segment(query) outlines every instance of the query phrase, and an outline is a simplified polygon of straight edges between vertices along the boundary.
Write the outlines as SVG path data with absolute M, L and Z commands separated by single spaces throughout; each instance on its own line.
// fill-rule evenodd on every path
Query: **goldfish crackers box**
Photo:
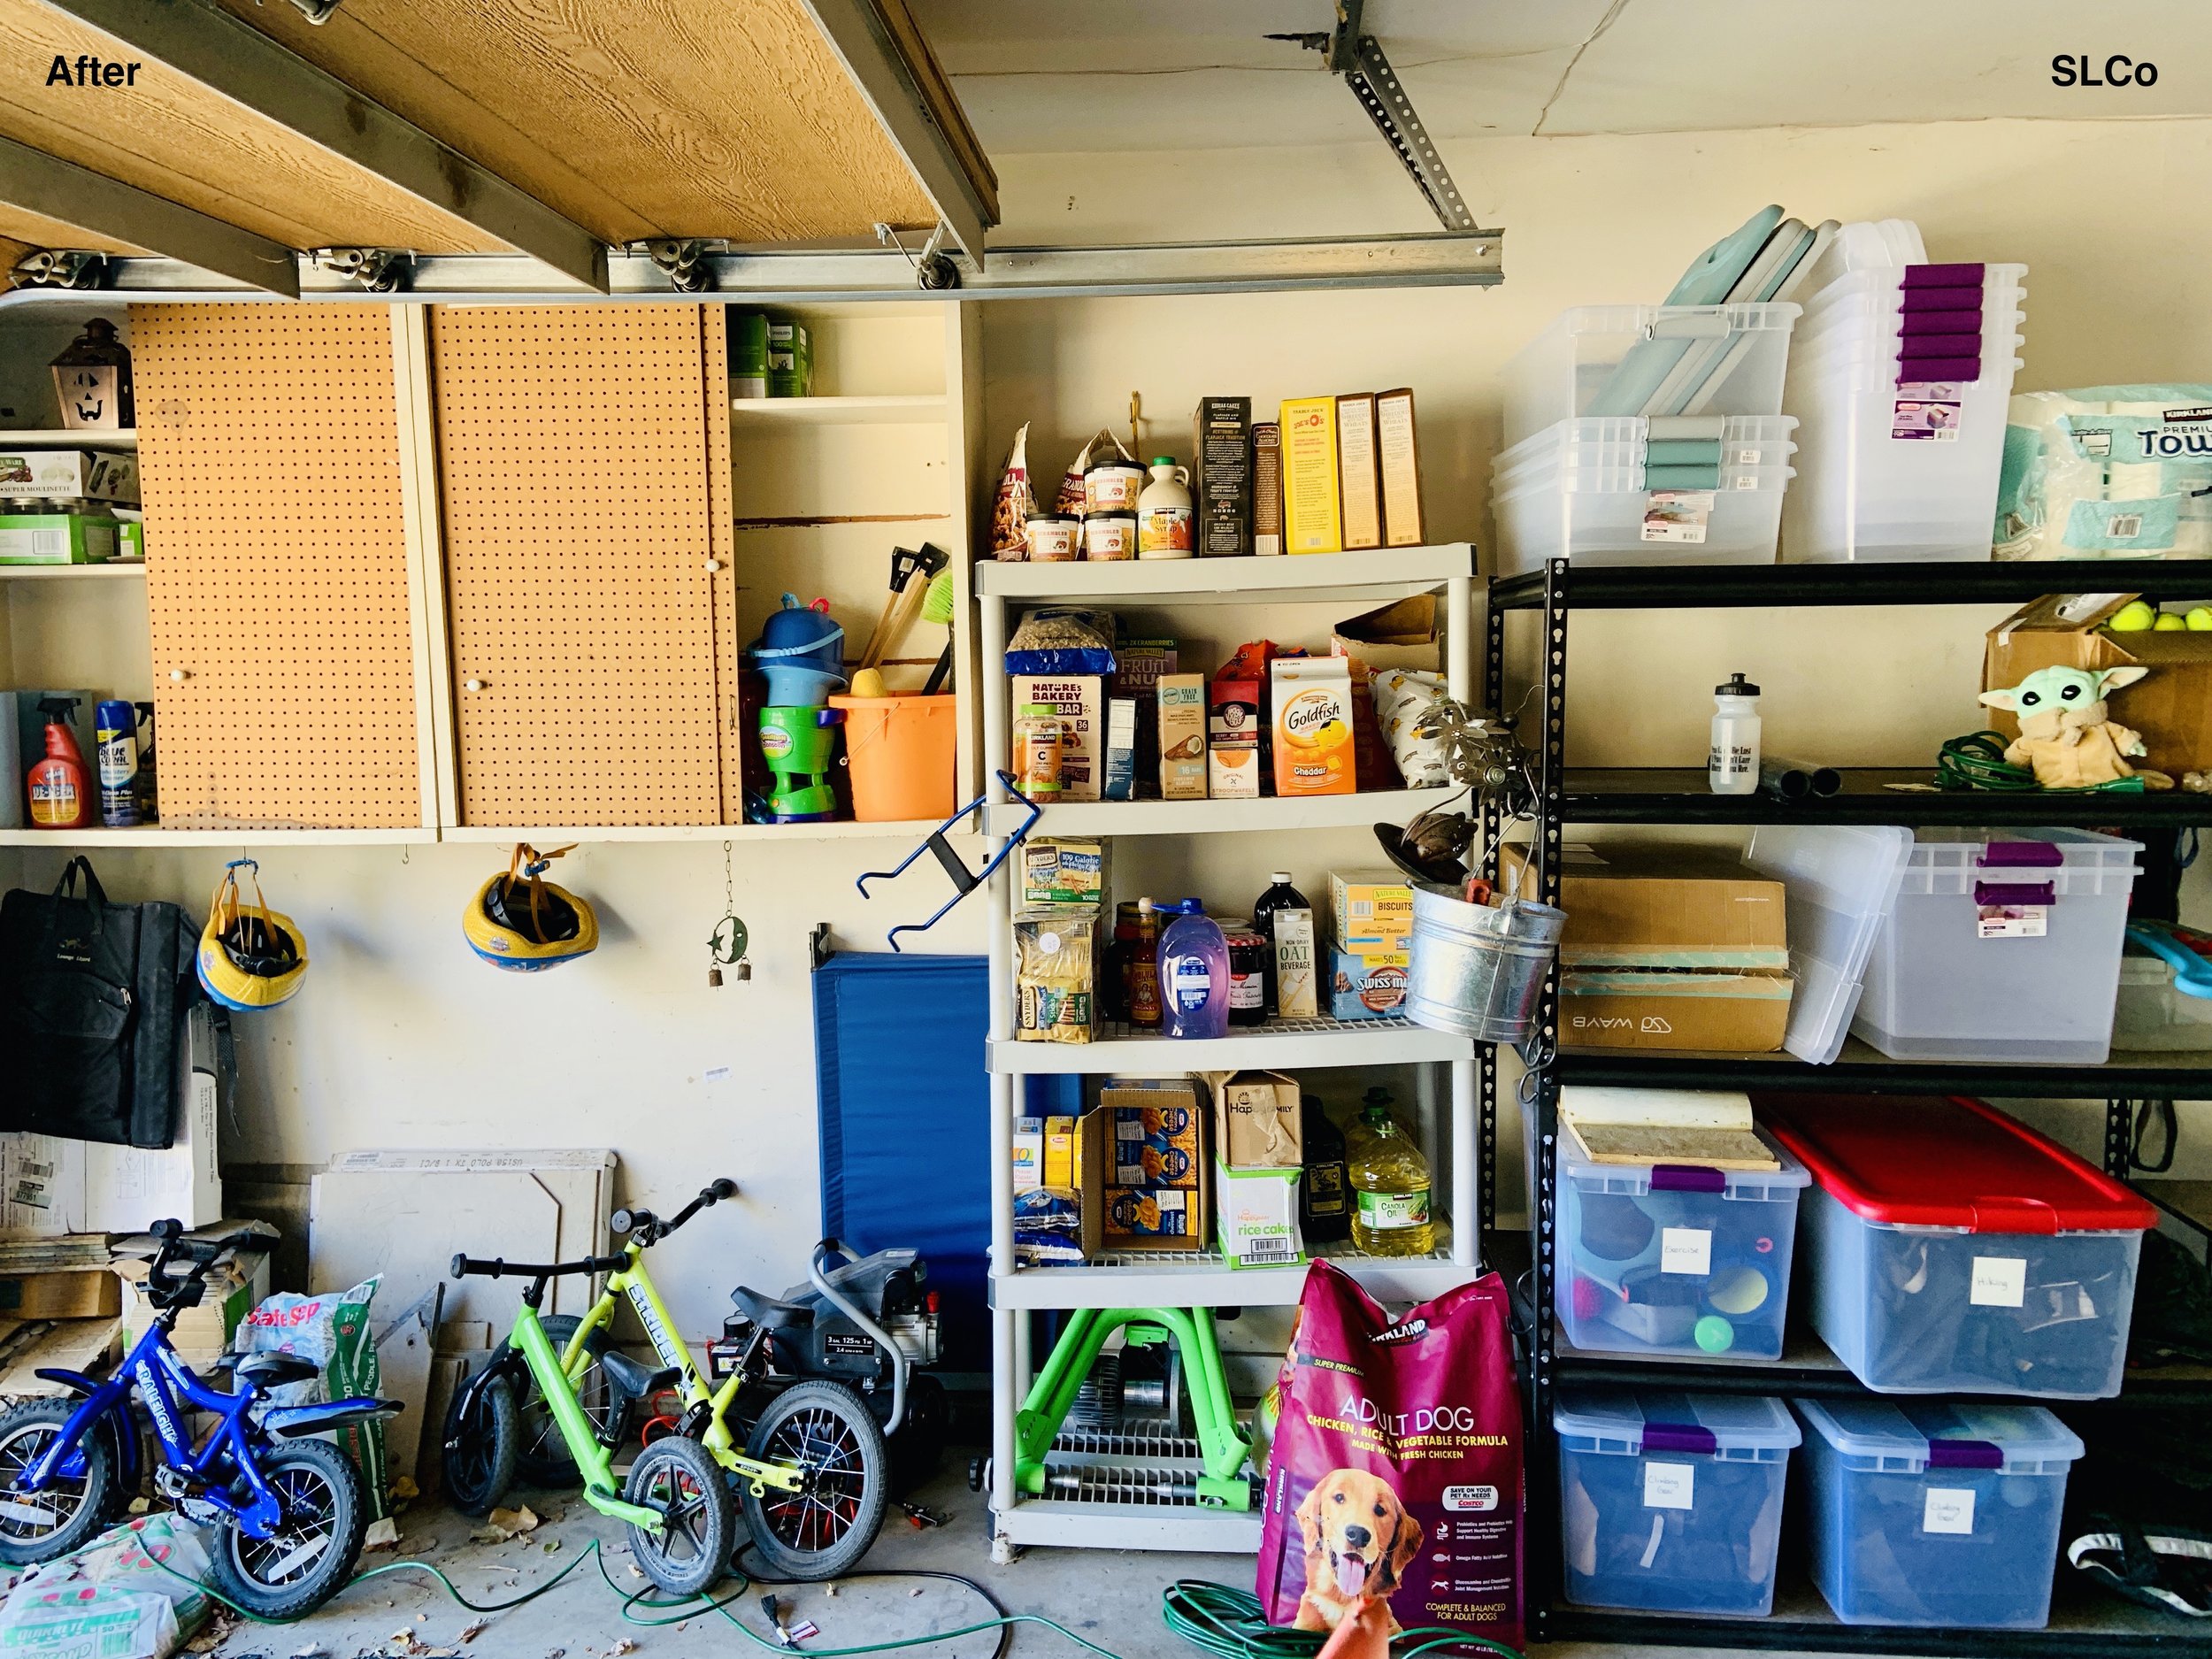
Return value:
M 1347 658 L 1331 657 L 1278 657 L 1271 664 L 1274 782 L 1278 796 L 1307 796 L 1355 793 L 1356 779 L 1350 667 Z

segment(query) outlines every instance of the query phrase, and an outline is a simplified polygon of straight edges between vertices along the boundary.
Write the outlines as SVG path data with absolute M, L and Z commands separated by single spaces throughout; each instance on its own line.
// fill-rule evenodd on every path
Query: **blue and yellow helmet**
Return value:
M 470 946 L 480 958 L 503 970 L 528 972 L 546 970 L 590 953 L 599 941 L 595 916 L 588 901 L 542 879 L 543 871 L 572 848 L 561 848 L 541 855 L 525 843 L 515 848 L 508 871 L 494 875 L 479 888 L 464 914 L 464 933 Z
M 303 937 L 291 919 L 268 908 L 260 891 L 256 861 L 242 858 L 229 863 L 215 894 L 196 955 L 197 978 L 211 999 L 234 1011 L 254 1011 L 285 1002 L 300 989 L 309 964 Z M 254 872 L 256 899 L 250 906 L 242 900 L 237 872 L 242 867 Z

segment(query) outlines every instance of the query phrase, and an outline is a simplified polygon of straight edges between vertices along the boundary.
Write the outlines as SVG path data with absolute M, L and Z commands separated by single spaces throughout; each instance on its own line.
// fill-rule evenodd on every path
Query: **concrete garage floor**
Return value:
M 223 1658 L 424 1659 L 446 1652 L 463 1659 L 666 1659 L 760 1651 L 713 1611 L 659 1629 L 626 1624 L 619 1602 L 588 1563 L 545 1596 L 510 1611 L 484 1615 L 462 1609 L 427 1573 L 392 1574 L 353 1586 L 311 1618 L 285 1628 L 238 1624 L 211 1651 Z M 1177 1578 L 1211 1578 L 1249 1588 L 1249 1557 L 1034 1549 L 1009 1568 L 989 1565 L 985 1500 L 966 1488 L 961 1454 L 918 1496 L 928 1508 L 949 1517 L 942 1528 L 916 1531 L 895 1510 L 866 1565 L 957 1572 L 984 1583 L 1013 1611 L 1047 1615 L 1124 1659 L 1194 1659 L 1198 1652 L 1165 1630 L 1160 1617 L 1161 1590 Z M 507 1601 L 552 1578 L 599 1540 L 610 1577 L 629 1588 L 647 1587 L 632 1565 L 622 1529 L 571 1495 L 522 1493 L 515 1496 L 544 1519 L 539 1529 L 500 1545 L 469 1541 L 482 1524 L 420 1500 L 401 1518 L 399 1548 L 364 1555 L 364 1569 L 408 1557 L 436 1563 L 472 1601 Z M 824 1585 L 775 1589 L 787 1624 L 811 1618 L 821 1629 L 803 1648 L 847 1647 L 959 1627 L 991 1617 L 987 1605 L 956 1584 L 853 1581 L 832 1595 Z M 1539 1649 L 1544 1659 L 1618 1659 L 1635 1652 L 1671 1659 L 1721 1659 L 1720 1650 L 1557 1645 Z M 1018 1627 L 1012 1652 L 1036 1659 L 1081 1659 L 1083 1651 L 1048 1629 Z M 929 1659 L 988 1659 L 996 1636 L 986 1632 L 912 1652 Z M 745 1591 L 729 1609 L 754 1632 L 768 1637 L 758 1588 Z

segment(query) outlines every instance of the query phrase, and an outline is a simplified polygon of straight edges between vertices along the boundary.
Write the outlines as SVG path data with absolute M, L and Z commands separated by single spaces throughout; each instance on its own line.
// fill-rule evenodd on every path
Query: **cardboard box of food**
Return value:
M 1282 468 L 1279 424 L 1271 422 L 1256 424 L 1252 429 L 1253 479 L 1253 551 L 1257 556 L 1279 556 L 1284 553 L 1283 524 Z
M 1214 1149 L 1217 1162 L 1231 1170 L 1295 1168 L 1303 1164 L 1300 1085 L 1292 1078 L 1267 1071 L 1210 1074 L 1214 1102 Z
M 1259 797 L 1260 687 L 1256 680 L 1217 680 L 1209 687 L 1208 733 L 1208 794 L 1213 799 L 1251 799 Z
M 94 451 L 77 449 L 0 449 L 0 497 L 37 497 L 51 501 L 76 500 L 135 505 L 140 498 L 136 456 L 129 451 Z
M 1212 1230 L 1211 1182 L 1201 1179 L 1189 1187 L 1118 1187 L 1113 1185 L 1112 1113 L 1102 1106 L 1078 1120 L 1079 1156 L 1081 1161 L 1080 1238 L 1084 1257 L 1093 1261 L 1108 1253 L 1187 1252 L 1201 1248 Z
M 1207 798 L 1206 682 L 1202 674 L 1163 674 L 1156 687 L 1159 710 L 1160 781 L 1163 798 L 1169 800 Z
M 1010 1156 L 1013 1173 L 1013 1190 L 1018 1193 L 1043 1186 L 1044 1118 L 1040 1117 L 1019 1117 L 1015 1119 Z
M 2114 592 L 2085 615 L 2070 620 L 2059 612 L 2072 595 L 2047 595 L 2016 611 L 1986 635 L 1982 689 L 2009 688 L 2042 667 L 2064 666 L 2096 671 L 2138 664 L 2151 671 L 2142 680 L 2109 695 L 2109 718 L 2141 734 L 2147 754 L 2133 764 L 2180 777 L 2188 772 L 2212 769 L 2212 631 L 2112 632 L 2104 625 L 2140 595 Z M 2011 740 L 2018 735 L 2018 721 L 2012 712 L 1982 706 L 1971 716 Z M 2157 566 L 2162 572 L 2189 568 L 2170 564 Z
M 1340 949 L 1331 952 L 1331 1016 L 1340 1020 L 1395 1018 L 1401 1014 L 1407 992 L 1408 968 L 1398 962 L 1371 963 L 1368 959 Z
M 1341 549 L 1335 397 L 1323 396 L 1283 401 L 1280 407 L 1281 485 L 1286 550 L 1292 554 L 1333 553 Z
M 764 312 L 733 310 L 728 330 L 728 346 L 733 397 L 738 399 L 764 399 L 768 395 L 768 319 Z
M 1201 401 L 1194 416 L 1193 453 L 1197 461 L 1195 551 L 1199 557 L 1231 557 L 1249 554 L 1252 536 L 1251 403 L 1248 396 L 1209 396 Z
M 1187 1084 L 1157 1088 L 1106 1087 L 1101 1091 L 1099 1110 L 1107 1114 L 1112 1131 L 1110 1184 L 1120 1187 L 1195 1187 L 1201 1184 L 1204 1152 L 1203 1119 L 1195 1089 Z
M 1376 400 L 1371 394 L 1340 395 L 1336 410 L 1341 541 L 1344 551 L 1379 549 L 1383 543 L 1383 525 L 1376 443 Z
M 1379 394 L 1377 400 L 1377 442 L 1386 542 L 1390 547 L 1421 545 L 1425 539 L 1413 392 L 1400 388 Z
M 1217 1162 L 1215 1167 L 1216 1239 L 1225 1263 L 1233 1269 L 1295 1266 L 1306 1260 L 1299 1222 L 1299 1187 L 1301 1172 L 1297 1168 L 1233 1169 Z
M 1566 970 L 1561 974 L 1561 1041 L 1564 1047 L 1657 1049 L 1756 1054 L 1778 1050 L 1786 1033 L 1793 986 L 1787 973 L 1655 972 L 1628 969 Z
M 81 513 L 0 514 L 0 565 L 67 565 L 104 563 L 118 557 L 119 534 L 118 521 L 108 516 Z
M 1020 847 L 1021 887 L 1019 908 L 1066 905 L 1098 906 L 1103 897 L 1105 844 L 1098 841 L 1054 837 L 1030 839 Z
M 1016 710 L 1029 703 L 1048 704 L 1067 728 L 1063 753 L 1060 800 L 1077 802 L 1098 801 L 1102 796 L 1104 697 L 1102 675 L 1011 675 L 1011 703 Z
M 1785 886 L 1745 867 L 1730 850 L 1709 846 L 1608 842 L 1601 848 L 1571 844 L 1562 859 L 1562 907 L 1568 912 L 1559 954 L 1566 967 L 1786 972 L 1788 967 Z M 1510 844 L 1502 850 L 1502 869 L 1509 891 L 1517 880 L 1533 892 L 1533 879 L 1521 848 Z
M 1402 875 L 1392 870 L 1331 872 L 1330 890 L 1335 949 L 1358 956 L 1402 956 L 1409 950 L 1412 928 L 1412 889 Z
M 1270 664 L 1273 777 L 1278 796 L 1304 796 L 1354 794 L 1357 786 L 1352 687 L 1348 660 L 1333 657 L 1278 657 Z

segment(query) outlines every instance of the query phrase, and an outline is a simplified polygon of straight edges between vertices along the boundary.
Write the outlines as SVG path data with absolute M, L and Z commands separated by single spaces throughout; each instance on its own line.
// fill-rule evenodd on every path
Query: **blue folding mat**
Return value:
M 862 1252 L 903 1246 L 916 1248 L 929 1264 L 929 1286 L 941 1293 L 942 1369 L 986 1373 L 991 1368 L 987 1286 L 991 1158 L 985 1043 L 988 1018 L 987 960 L 982 956 L 835 952 L 813 975 L 823 1229 Z

